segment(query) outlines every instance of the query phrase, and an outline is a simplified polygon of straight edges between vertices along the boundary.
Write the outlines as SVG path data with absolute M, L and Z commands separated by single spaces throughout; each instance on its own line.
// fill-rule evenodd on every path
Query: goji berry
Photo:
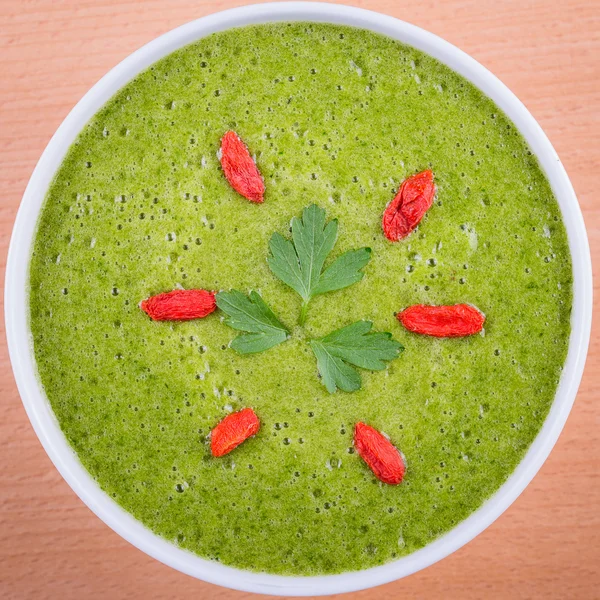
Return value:
M 380 481 L 388 484 L 395 485 L 399 484 L 403 479 L 406 468 L 403 458 L 398 449 L 381 433 L 372 427 L 359 421 L 355 426 L 354 437 L 354 444 L 357 451 L 362 458 Z
M 166 293 L 162 293 L 144 300 L 140 304 L 140 308 L 148 314 L 153 320 L 162 321 L 179 321 L 195 319 L 204 317 L 213 312 L 216 308 L 215 293 L 204 290 L 193 289 L 191 290 L 175 290 Z
M 220 159 L 224 174 L 231 186 L 241 195 L 251 201 L 257 203 L 262 203 L 265 189 L 264 183 L 260 173 L 245 144 L 234 131 L 228 131 L 224 135 L 221 141 L 221 154 Z
M 413 305 L 400 312 L 397 317 L 404 327 L 410 331 L 415 333 L 437 337 L 460 337 L 472 335 L 478 333 L 482 330 L 486 317 L 475 307 L 465 304 L 455 304 L 457 305 L 444 306 Z
M 435 191 L 432 171 L 426 170 L 410 177 L 405 180 L 394 198 L 388 205 L 383 213 L 382 225 L 385 236 L 391 241 L 395 242 L 409 235 L 416 227 L 432 204 Z
M 211 432 L 211 452 L 214 457 L 220 457 L 230 452 L 249 437 L 255 435 L 258 431 L 260 427 L 260 422 L 257 416 L 251 408 L 245 408 L 224 418 Z

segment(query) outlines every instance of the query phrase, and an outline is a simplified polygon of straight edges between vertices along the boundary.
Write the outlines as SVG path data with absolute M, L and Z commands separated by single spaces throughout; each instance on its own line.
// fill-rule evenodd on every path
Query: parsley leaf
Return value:
M 310 341 L 311 347 L 317 359 L 317 366 L 323 382 L 329 392 L 334 393 L 337 388 L 347 392 L 357 391 L 361 386 L 361 378 L 358 372 L 349 365 L 371 370 L 383 370 L 386 366 L 384 362 L 396 358 L 404 348 L 401 344 L 393 340 L 390 333 L 371 332 L 372 322 L 366 321 L 359 321 L 350 325 L 337 330 L 320 339 Z
M 302 219 L 292 218 L 292 241 L 286 239 L 278 233 L 274 233 L 269 244 L 272 255 L 268 259 L 269 266 L 274 274 L 282 281 L 297 292 L 304 299 L 299 324 L 304 324 L 308 304 L 313 296 L 347 287 L 361 280 L 364 274 L 360 271 L 370 260 L 371 251 L 368 247 L 349 251 L 340 256 L 323 272 L 325 260 L 333 248 L 337 239 L 338 225 L 337 220 L 333 220 L 326 224 L 324 210 L 314 204 L 304 209 Z
M 216 304 L 226 315 L 225 324 L 236 330 L 247 332 L 246 334 L 240 335 L 231 342 L 231 347 L 241 354 L 261 352 L 281 343 L 287 339 L 288 331 L 257 292 L 252 291 L 248 296 L 237 290 L 233 290 L 229 292 L 219 292 L 216 296 Z

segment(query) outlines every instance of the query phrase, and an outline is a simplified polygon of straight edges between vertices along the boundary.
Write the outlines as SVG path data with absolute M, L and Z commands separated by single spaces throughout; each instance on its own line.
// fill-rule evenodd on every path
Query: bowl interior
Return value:
M 391 17 L 352 7 L 315 3 L 292 2 L 248 6 L 215 14 L 190 23 L 163 35 L 134 53 L 112 70 L 90 90 L 65 119 L 46 148 L 29 182 L 17 216 L 10 245 L 5 288 L 6 324 L 10 356 L 21 397 L 36 433 L 58 470 L 81 499 L 106 523 L 128 541 L 155 558 L 185 573 L 213 583 L 241 590 L 271 594 L 312 595 L 353 591 L 392 581 L 426 567 L 461 547 L 493 522 L 520 494 L 541 466 L 556 441 L 572 406 L 582 374 L 590 335 L 592 286 L 590 254 L 583 220 L 573 189 L 559 159 L 542 130 L 520 101 L 493 75 L 463 52 L 432 34 Z M 568 354 L 554 403 L 540 432 L 521 463 L 503 486 L 477 511 L 447 534 L 420 550 L 391 563 L 364 571 L 319 577 L 286 577 L 242 571 L 202 559 L 169 543 L 148 530 L 103 493 L 81 465 L 62 434 L 38 381 L 31 346 L 27 314 L 28 264 L 38 216 L 48 187 L 66 152 L 83 126 L 116 91 L 140 72 L 172 51 L 212 33 L 243 25 L 290 20 L 325 22 L 365 28 L 401 41 L 433 56 L 468 79 L 490 97 L 513 121 L 537 156 L 558 200 L 569 239 L 574 279 L 572 325 Z

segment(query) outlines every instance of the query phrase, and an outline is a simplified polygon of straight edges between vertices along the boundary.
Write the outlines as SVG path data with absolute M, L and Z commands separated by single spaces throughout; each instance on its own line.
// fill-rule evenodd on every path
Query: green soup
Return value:
M 118 92 L 83 129 L 52 182 L 39 223 L 30 270 L 30 319 L 39 376 L 61 428 L 86 469 L 108 495 L 158 535 L 205 558 L 244 569 L 285 574 L 338 573 L 382 564 L 420 549 L 470 515 L 506 481 L 540 429 L 553 400 L 567 351 L 572 293 L 572 271 L 565 230 L 550 185 L 515 126 L 470 83 L 434 59 L 396 41 L 363 30 L 323 24 L 281 23 L 231 30 L 210 36 L 162 59 Z M 313 299 L 304 328 L 296 326 L 302 300 L 272 274 L 267 265 L 268 241 L 274 231 L 287 235 L 290 219 L 312 202 L 326 209 L 328 218 L 339 218 L 339 238 L 330 259 L 351 248 L 370 246 L 373 255 L 361 283 Z M 151 321 L 137 306 L 143 298 L 176 288 L 257 290 L 292 332 L 291 339 L 266 352 L 241 356 L 228 346 L 237 333 L 225 325 L 219 311 L 201 320 L 177 323 Z M 361 371 L 363 388 L 354 393 L 328 393 L 319 380 L 309 340 L 361 319 L 372 320 L 375 330 L 391 332 L 406 350 L 382 372 Z M 458 339 L 436 339 L 408 333 L 394 315 L 410 304 L 452 304 L 473 303 L 486 314 L 485 334 Z M 381 231 L 381 214 L 404 178 L 428 167 L 435 173 L 436 201 L 415 232 L 399 243 L 388 243 Z M 224 178 L 217 155 L 222 134 L 234 128 L 254 154 L 267 186 L 264 205 L 252 204 L 235 193 Z M 386 433 L 407 458 L 407 476 L 399 486 L 382 485 L 353 450 L 352 437 L 355 422 L 363 421 Z M 207 434 L 225 415 L 248 405 L 256 411 L 262 423 L 259 433 L 222 459 L 212 458 Z

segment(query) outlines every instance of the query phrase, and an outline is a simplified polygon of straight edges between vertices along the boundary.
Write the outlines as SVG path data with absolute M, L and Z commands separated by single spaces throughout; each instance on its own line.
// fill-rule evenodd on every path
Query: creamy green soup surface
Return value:
M 337 573 L 380 565 L 420 549 L 470 515 L 507 480 L 538 432 L 552 403 L 567 351 L 572 293 L 572 272 L 566 234 L 552 189 L 521 135 L 491 100 L 440 62 L 394 40 L 362 30 L 325 24 L 279 23 L 230 30 L 207 37 L 162 59 L 121 89 L 83 129 L 55 176 L 41 215 L 30 268 L 30 320 L 39 377 L 63 431 L 84 466 L 107 494 L 152 531 L 199 556 L 247 570 L 302 575 Z M 338 242 L 329 260 L 351 248 L 370 246 L 373 255 L 361 283 L 313 299 L 304 328 L 297 327 L 301 298 L 272 274 L 267 265 L 268 241 L 274 231 L 288 235 L 290 219 L 314 202 L 340 223 Z M 143 298 L 177 288 L 257 290 L 293 334 L 285 343 L 262 353 L 242 356 L 227 346 L 237 333 L 225 325 L 220 310 L 201 320 L 177 323 L 151 321 L 137 306 Z M 381 372 L 361 371 L 363 386 L 358 392 L 329 394 L 318 379 L 315 359 L 306 341 L 361 319 L 372 320 L 376 331 L 389 331 L 406 349 Z M 473 303 L 486 314 L 485 334 L 459 339 L 437 339 L 411 334 L 400 326 L 394 314 L 411 304 L 450 304 Z M 380 227 L 383 210 L 407 175 L 429 168 L 435 173 L 436 200 L 416 231 L 398 243 L 387 242 Z M 252 204 L 234 192 L 224 178 L 217 155 L 222 134 L 232 128 L 247 142 L 266 181 L 265 203 Z M 361 420 L 385 432 L 407 458 L 407 476 L 398 487 L 380 483 L 352 447 L 353 427 Z M 212 458 L 207 434 L 225 415 L 250 405 L 261 418 L 261 431 L 224 458 Z

